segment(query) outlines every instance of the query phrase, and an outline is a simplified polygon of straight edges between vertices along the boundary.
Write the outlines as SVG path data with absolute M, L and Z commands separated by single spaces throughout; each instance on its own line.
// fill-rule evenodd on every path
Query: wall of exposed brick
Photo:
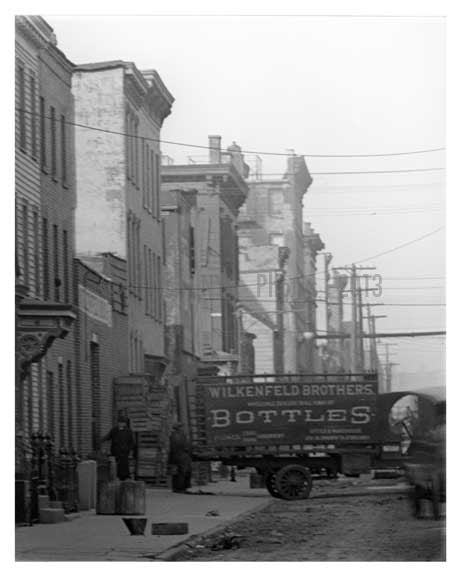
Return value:
M 78 392 L 76 400 L 76 414 L 79 452 L 85 457 L 93 450 L 94 440 L 98 441 L 111 427 L 114 419 L 113 406 L 113 382 L 114 378 L 126 375 L 128 371 L 128 324 L 126 300 L 126 284 L 111 281 L 77 259 L 74 264 L 75 270 L 75 291 L 80 293 L 80 298 L 76 331 L 76 344 L 75 355 L 77 367 L 77 376 Z M 91 308 L 86 309 L 82 295 L 82 291 L 98 298 L 104 310 L 111 310 L 108 318 L 104 316 L 98 317 L 91 313 Z M 95 373 L 91 368 L 92 349 L 95 354 L 94 344 L 97 346 L 99 359 L 99 378 L 95 379 Z M 99 410 L 96 415 L 97 419 L 96 434 L 93 433 L 92 416 L 99 402 Z M 117 259 L 117 269 L 123 273 L 124 261 Z M 104 267 L 111 268 L 110 263 Z M 97 404 L 92 403 L 94 398 Z
M 163 235 L 159 209 L 155 209 L 155 196 L 159 194 L 159 181 L 157 165 L 151 160 L 152 154 L 159 156 L 160 122 L 152 113 L 156 106 L 150 98 L 147 82 L 134 82 L 128 72 L 132 65 L 120 63 L 113 66 L 75 70 L 73 81 L 77 122 L 121 133 L 134 134 L 132 121 L 136 123 L 138 139 L 87 130 L 79 130 L 76 135 L 78 204 L 76 214 L 77 255 L 89 256 L 102 252 L 111 252 L 127 261 L 128 273 L 129 370 L 135 374 L 151 368 L 152 361 L 156 365 L 164 356 L 163 301 L 160 280 L 154 288 L 151 281 L 152 274 L 145 262 L 147 251 L 159 270 L 158 278 L 163 276 Z M 149 302 L 156 298 L 155 314 Z M 133 234 L 137 234 L 136 246 Z M 138 232 L 132 232 L 138 226 Z

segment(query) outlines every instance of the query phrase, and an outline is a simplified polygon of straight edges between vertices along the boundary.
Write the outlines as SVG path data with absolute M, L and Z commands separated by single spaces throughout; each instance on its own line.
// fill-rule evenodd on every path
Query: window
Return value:
M 35 78 L 32 74 L 30 77 L 31 107 L 31 154 L 34 159 L 37 157 L 37 132 L 36 128 L 37 122 L 36 97 L 36 83 Z
M 49 269 L 50 264 L 49 259 L 49 250 L 48 227 L 48 222 L 46 218 L 43 218 L 42 223 L 42 241 L 43 263 L 43 288 L 44 296 L 45 300 L 48 300 L 50 296 Z
M 25 78 L 24 67 L 20 64 L 17 71 L 18 73 L 19 105 L 19 142 L 21 150 L 25 150 L 26 146 L 26 128 L 25 105 Z
M 156 188 L 155 193 L 156 213 L 156 217 L 159 218 L 160 216 L 160 158 L 159 154 L 155 154 L 155 172 L 156 182 L 155 184 Z
M 149 313 L 149 282 L 148 257 L 148 249 L 146 245 L 144 245 L 144 273 L 145 279 L 144 277 L 145 299 L 145 314 L 148 315 Z
M 43 97 L 40 97 L 40 149 L 41 167 L 44 172 L 46 169 L 47 158 L 46 153 L 46 129 L 45 106 L 45 102 Z
M 54 264 L 54 298 L 58 303 L 60 299 L 60 292 L 59 263 L 59 246 L 58 229 L 57 225 L 53 225 L 53 242 Z
M 271 245 L 282 247 L 284 246 L 284 235 L 280 233 L 273 233 L 269 234 L 269 240 Z
M 194 227 L 190 226 L 189 226 L 189 262 L 190 274 L 192 277 L 195 273 L 195 240 Z
M 68 234 L 66 230 L 63 230 L 63 280 L 64 300 L 67 304 L 69 301 L 70 296 L 69 292 L 69 273 L 68 266 L 69 268 L 68 239 Z
M 141 153 L 142 159 L 141 157 L 142 179 L 142 204 L 144 208 L 148 208 L 147 199 L 147 156 L 149 152 L 147 145 L 144 141 L 144 138 L 141 138 Z
M 28 214 L 28 210 L 27 205 L 23 204 L 22 209 L 22 217 L 23 239 L 23 274 L 24 282 L 27 286 L 29 283 L 29 231 Z
M 68 422 L 67 420 L 68 428 L 68 448 L 73 447 L 73 404 L 72 381 L 72 364 L 70 360 L 68 360 L 66 366 L 67 395 L 67 406 Z
M 39 220 L 37 212 L 33 212 L 33 232 L 34 244 L 33 242 L 34 250 L 34 260 L 35 282 L 35 293 L 38 297 L 40 294 L 40 264 L 39 241 Z
M 153 270 L 152 259 L 152 251 L 150 248 L 148 251 L 148 264 L 149 284 L 150 288 L 149 295 L 149 313 L 152 317 L 153 315 L 153 309 L 154 287 Z
M 65 445 L 65 414 L 64 391 L 64 375 L 63 366 L 60 362 L 58 365 L 58 385 L 59 405 L 58 409 L 59 415 L 59 440 L 62 447 Z
M 50 371 L 47 371 L 47 376 L 46 380 L 47 384 L 47 413 L 48 431 L 50 435 L 53 440 L 55 439 L 55 396 L 56 392 L 55 390 L 54 373 Z
M 66 125 L 65 116 L 61 114 L 61 175 L 63 187 L 67 185 L 67 145 Z
M 51 143 L 51 174 L 52 178 L 56 178 L 57 169 L 56 152 L 56 116 L 54 107 L 50 107 L 50 121 Z
M 101 399 L 100 394 L 100 369 L 99 344 L 91 341 L 90 346 L 90 374 L 91 386 L 92 406 L 91 419 L 92 441 L 92 446 L 94 451 L 98 451 L 101 431 L 100 430 Z
M 139 124 L 137 119 L 135 119 L 134 124 L 134 134 L 135 136 L 133 140 L 134 150 L 134 181 L 137 188 L 139 189 L 139 152 L 138 129 L 138 124 Z
M 154 319 L 158 319 L 158 280 L 156 266 L 156 258 L 155 253 L 152 253 L 152 264 L 153 286 L 153 315 Z
M 158 289 L 158 317 L 159 321 L 162 321 L 162 311 L 163 303 L 162 305 L 163 300 L 162 293 L 162 273 L 161 260 L 160 256 L 157 256 L 157 267 Z
M 131 180 L 132 161 L 131 160 L 131 139 L 129 135 L 131 131 L 130 114 L 127 109 L 125 120 L 125 131 L 127 135 L 126 138 L 126 156 L 127 172 L 127 176 L 128 180 Z
M 150 154 L 150 170 L 151 174 L 150 187 L 150 202 L 152 214 L 155 218 L 157 210 L 155 199 L 155 185 L 156 181 L 155 172 L 154 153 L 151 149 Z

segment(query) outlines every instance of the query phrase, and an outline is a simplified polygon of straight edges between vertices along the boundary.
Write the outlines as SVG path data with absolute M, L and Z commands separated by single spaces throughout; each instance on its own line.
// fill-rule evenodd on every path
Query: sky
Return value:
M 445 168 L 444 151 L 396 156 L 337 158 L 331 156 L 394 153 L 445 147 L 445 26 L 443 18 L 403 17 L 392 18 L 201 16 L 46 16 L 66 56 L 75 64 L 118 59 L 135 62 L 139 69 L 156 68 L 175 99 L 171 115 L 166 119 L 161 133 L 164 140 L 207 146 L 208 134 L 221 134 L 225 148 L 234 141 L 247 151 L 261 153 L 263 174 L 280 174 L 285 168 L 287 149 L 304 155 L 314 181 L 304 199 L 304 220 L 311 223 L 333 256 L 331 266 L 343 266 L 366 259 L 363 265 L 377 267 L 372 273 L 382 275 L 383 294 L 363 301 L 380 304 L 372 310 L 387 317 L 376 320 L 379 331 L 445 330 L 445 253 L 445 229 L 377 258 L 370 258 L 439 229 L 445 225 L 445 170 L 351 175 L 320 175 L 325 172 L 371 171 Z M 439 373 L 444 367 L 444 337 L 393 340 L 392 354 L 397 382 L 399 373 Z M 163 144 L 162 151 L 178 163 L 206 155 L 206 150 Z M 246 159 L 253 167 L 256 154 L 247 152 Z M 278 152 L 282 155 L 265 155 L 261 152 Z

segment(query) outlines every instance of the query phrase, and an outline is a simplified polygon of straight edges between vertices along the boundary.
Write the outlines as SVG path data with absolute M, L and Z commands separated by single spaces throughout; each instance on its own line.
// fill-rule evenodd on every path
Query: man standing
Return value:
M 190 446 L 182 427 L 182 423 L 176 423 L 173 427 L 173 431 L 170 437 L 170 441 L 169 464 L 174 470 L 172 474 L 172 486 L 173 492 L 184 492 L 191 487 L 192 460 L 190 453 Z
M 117 464 L 117 476 L 120 480 L 124 480 L 130 477 L 129 466 L 129 458 L 130 452 L 134 451 L 135 444 L 133 434 L 131 430 L 128 426 L 128 420 L 124 415 L 119 415 L 117 425 L 111 429 L 109 433 L 102 438 L 100 442 L 111 441 L 111 455 L 114 456 Z

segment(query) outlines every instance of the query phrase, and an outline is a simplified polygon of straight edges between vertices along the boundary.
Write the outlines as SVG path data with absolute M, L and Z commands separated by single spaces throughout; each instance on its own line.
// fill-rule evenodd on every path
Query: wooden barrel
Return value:
M 107 482 L 99 485 L 98 490 L 97 506 L 96 508 L 97 514 L 118 514 L 119 505 L 120 485 L 121 484 L 119 480 Z
M 145 514 L 145 486 L 144 482 L 131 480 L 124 480 L 120 484 L 119 514 L 128 515 L 141 515 Z

